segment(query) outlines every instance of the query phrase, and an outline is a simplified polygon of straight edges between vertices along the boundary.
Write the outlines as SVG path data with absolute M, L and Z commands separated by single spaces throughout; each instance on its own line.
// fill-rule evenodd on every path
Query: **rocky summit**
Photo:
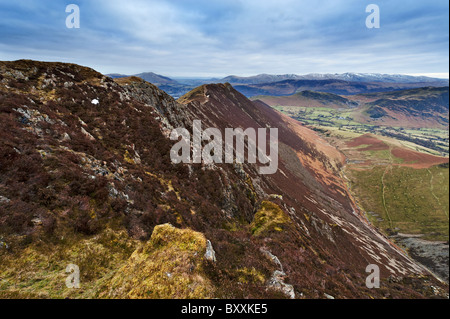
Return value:
M 415 298 L 448 297 L 448 286 L 410 258 L 368 222 L 356 204 L 341 173 L 345 159 L 340 152 L 302 124 L 276 111 L 261 101 L 251 101 L 228 84 L 203 85 L 176 100 L 155 86 L 137 77 L 110 78 L 88 68 L 72 64 L 20 60 L 12 62 L 0 62 L 0 296 L 6 298 L 353 298 Z M 224 133 L 226 128 L 279 128 L 279 164 L 276 174 L 260 175 L 257 164 L 172 164 L 170 157 L 172 129 L 181 127 L 192 131 L 193 120 L 201 120 L 205 127 L 214 127 Z M 78 265 L 80 289 L 70 289 L 66 287 L 67 265 Z M 366 285 L 368 265 L 377 265 L 380 270 L 380 288 L 372 289 Z

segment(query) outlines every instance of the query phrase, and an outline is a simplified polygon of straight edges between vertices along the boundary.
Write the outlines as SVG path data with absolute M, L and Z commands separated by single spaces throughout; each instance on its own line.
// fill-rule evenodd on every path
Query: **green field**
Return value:
M 424 239 L 449 241 L 449 225 L 448 221 L 449 207 L 449 168 L 435 166 L 428 169 L 418 169 L 394 166 L 386 167 L 377 166 L 369 170 L 347 170 L 347 176 L 349 177 L 352 189 L 358 199 L 361 206 L 368 213 L 368 217 L 372 223 L 387 233 L 397 232 L 412 234 L 424 234 Z

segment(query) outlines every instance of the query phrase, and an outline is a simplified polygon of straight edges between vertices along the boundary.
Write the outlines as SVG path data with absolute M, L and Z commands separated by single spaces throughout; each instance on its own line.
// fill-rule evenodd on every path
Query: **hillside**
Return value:
M 327 107 L 339 109 L 340 108 L 353 108 L 358 106 L 358 102 L 353 101 L 341 96 L 335 94 L 310 91 L 306 90 L 306 91 L 299 92 L 289 96 L 256 96 L 250 99 L 255 100 L 260 100 L 265 103 L 271 106 L 293 106 L 318 107 Z
M 354 202 L 340 173 L 344 160 L 342 154 L 311 130 L 259 101 L 252 102 L 228 84 L 203 85 L 176 101 L 156 86 L 135 77 L 113 80 L 91 69 L 79 65 L 21 60 L 13 62 L 0 62 L 0 190 L 0 296 L 6 298 L 324 298 L 330 295 L 336 298 L 415 298 L 448 296 L 448 286 L 440 282 L 369 225 Z M 183 127 L 191 131 L 194 119 L 200 119 L 204 127 L 225 128 L 258 128 L 275 127 L 279 129 L 279 169 L 274 175 L 259 175 L 258 164 L 172 164 L 169 151 L 174 142 L 168 138 L 173 127 Z M 65 282 L 67 264 L 79 265 L 81 273 L 81 289 L 66 289 Z M 367 264 L 380 265 L 382 286 L 379 290 L 365 287 Z
M 427 266 L 448 282 L 449 226 L 448 220 L 449 208 L 449 180 L 448 157 L 440 157 L 417 151 L 406 143 L 392 138 L 369 134 L 364 134 L 345 132 L 337 129 L 328 133 L 327 139 L 344 153 L 347 159 L 343 172 L 347 177 L 358 204 L 366 211 L 369 220 L 391 238 L 408 250 L 414 258 Z
M 179 84 L 178 82 L 168 77 L 163 76 L 152 72 L 144 72 L 137 74 L 136 74 L 132 76 L 138 77 L 148 82 L 158 86 L 161 85 L 175 84 Z M 106 75 L 108 76 L 115 79 L 129 77 L 129 75 L 119 74 L 110 74 Z
M 449 114 L 449 87 L 436 88 L 430 87 L 415 89 L 396 92 L 367 94 L 358 97 L 366 101 L 366 113 L 373 119 L 377 120 L 378 123 L 386 123 L 387 125 L 406 126 L 416 125 L 416 127 L 420 127 L 433 125 L 435 127 L 448 127 L 449 121 L 448 112 Z

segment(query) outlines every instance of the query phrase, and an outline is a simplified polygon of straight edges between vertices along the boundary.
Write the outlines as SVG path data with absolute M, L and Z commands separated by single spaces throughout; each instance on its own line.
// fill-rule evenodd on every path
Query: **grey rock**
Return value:
M 275 263 L 280 269 L 282 273 L 283 271 L 283 267 L 280 261 L 277 256 L 274 255 L 269 251 L 264 248 L 260 248 L 260 251 L 267 257 Z
M 291 299 L 295 299 L 295 294 L 294 287 L 291 285 L 284 282 L 286 275 L 284 272 L 276 270 L 273 274 L 269 282 L 268 286 L 273 289 L 277 290 L 283 293 Z
M 32 222 L 34 226 L 38 226 L 42 225 L 42 220 L 38 217 L 34 218 L 30 221 Z
M 67 141 L 71 140 L 71 139 L 68 133 L 64 133 L 61 140 L 63 141 Z
M 215 252 L 210 241 L 208 240 L 207 239 L 206 249 L 205 258 L 210 261 L 215 263 L 216 261 L 216 259 Z
M 9 203 L 10 201 L 11 200 L 3 196 L 0 196 L 0 203 Z

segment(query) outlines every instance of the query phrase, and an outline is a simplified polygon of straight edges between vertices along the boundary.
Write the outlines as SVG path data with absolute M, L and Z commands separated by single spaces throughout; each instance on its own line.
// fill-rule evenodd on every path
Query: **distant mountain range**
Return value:
M 440 87 L 449 85 L 449 80 L 422 76 L 414 76 L 394 74 L 358 73 L 328 74 L 316 74 L 298 75 L 294 74 L 276 75 L 263 74 L 247 77 L 242 77 L 233 75 L 220 79 L 216 78 L 204 79 L 180 79 L 176 80 L 150 72 L 146 72 L 134 75 L 143 79 L 157 86 L 177 99 L 199 85 L 213 83 L 229 83 L 245 96 L 250 97 L 258 95 L 271 95 L 278 96 L 289 95 L 306 90 L 339 94 L 358 94 L 390 91 L 416 88 L 423 87 Z M 121 74 L 109 74 L 108 76 L 115 78 L 127 77 L 127 75 Z
M 234 84 L 259 84 L 270 83 L 288 80 L 340 80 L 354 82 L 370 82 L 393 83 L 440 83 L 444 85 L 448 85 L 449 81 L 445 79 L 434 78 L 422 76 L 414 76 L 395 74 L 359 73 L 328 74 L 323 74 L 313 73 L 314 74 L 300 75 L 291 74 L 279 75 L 262 74 L 248 77 L 230 76 L 223 78 L 220 82 L 225 81 Z
M 405 83 L 377 82 L 355 82 L 333 79 L 329 79 L 325 80 L 287 80 L 278 82 L 262 84 L 234 84 L 235 89 L 248 97 L 252 97 L 258 95 L 264 95 L 281 96 L 290 95 L 307 90 L 319 92 L 331 93 L 341 95 L 349 95 L 370 93 L 385 92 L 432 86 L 440 87 L 444 86 L 443 84 L 431 82 Z

